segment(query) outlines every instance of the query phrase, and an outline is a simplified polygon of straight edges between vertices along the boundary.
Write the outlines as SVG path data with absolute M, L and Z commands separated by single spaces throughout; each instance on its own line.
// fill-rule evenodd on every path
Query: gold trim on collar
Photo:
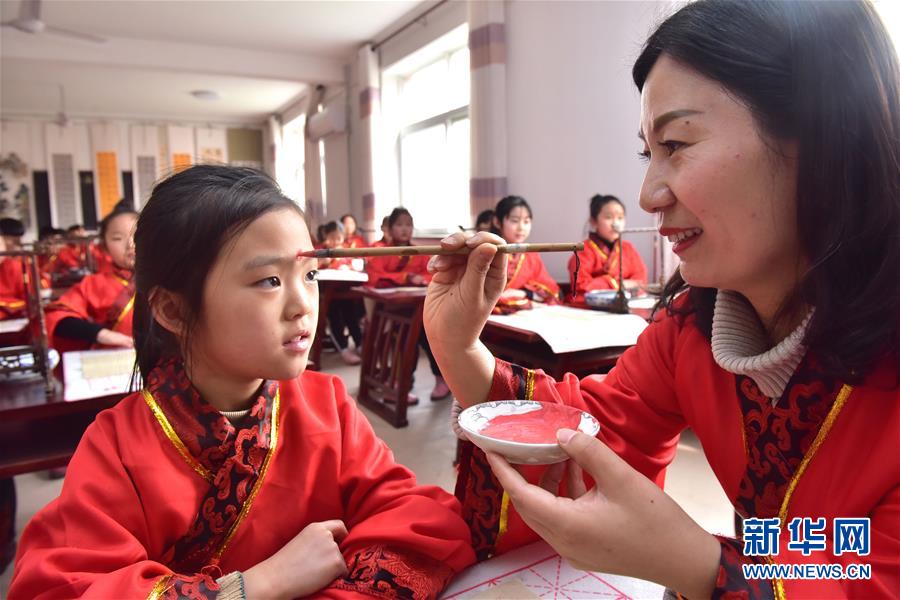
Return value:
M 594 241 L 594 240 L 590 239 L 588 241 L 589 245 L 593 247 L 600 255 L 604 261 L 608 259 L 608 254 L 604 253 L 600 248 L 598 244 Z
M 128 313 L 132 310 L 135 301 L 135 297 L 133 294 L 131 298 L 127 303 L 118 317 L 112 329 L 115 330 L 121 323 L 125 318 Z
M 534 370 L 530 369 L 526 369 L 525 394 L 525 400 L 533 400 L 534 389 L 535 381 L 535 374 Z
M 518 262 L 514 270 L 513 274 L 508 280 L 505 289 L 509 289 L 512 282 L 518 275 L 524 263 L 525 257 L 525 253 L 520 253 Z
M 161 599 L 167 588 L 168 584 L 173 575 L 167 575 L 160 578 L 154 586 L 151 591 L 146 600 L 157 600 Z
M 229 531 L 223 543 L 213 556 L 213 560 L 217 561 L 223 554 L 232 540 L 241 524 L 251 508 L 253 501 L 258 493 L 265 478 L 269 464 L 276 451 L 278 440 L 278 422 L 280 414 L 280 388 L 276 393 L 273 403 L 271 419 L 272 424 L 270 444 L 256 481 L 249 495 L 243 504 L 240 513 Z
M 160 425 L 163 431 L 178 452 L 189 466 L 205 480 L 212 485 L 214 479 L 212 474 L 191 455 L 184 444 L 180 439 L 161 408 L 156 401 L 152 394 L 144 388 L 141 392 L 145 401 Z
M 786 524 L 790 502 L 801 477 L 803 476 L 811 461 L 823 443 L 839 414 L 849 398 L 853 390 L 852 386 L 844 384 L 840 390 L 834 403 L 809 449 L 804 456 L 789 484 L 779 511 L 782 527 Z M 779 577 L 773 580 L 775 595 L 778 600 L 784 600 L 786 596 L 783 582 Z

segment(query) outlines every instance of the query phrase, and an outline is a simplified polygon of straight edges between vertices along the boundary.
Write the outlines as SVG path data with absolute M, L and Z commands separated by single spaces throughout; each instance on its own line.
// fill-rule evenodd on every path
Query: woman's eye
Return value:
M 664 147 L 667 151 L 669 156 L 670 156 L 678 149 L 683 146 L 683 143 L 676 141 L 666 141 L 659 144 Z
M 642 162 L 649 162 L 649 161 L 651 157 L 651 153 L 649 149 L 645 149 L 643 150 L 638 152 L 638 156 Z
M 267 277 L 259 281 L 254 285 L 265 288 L 274 288 L 279 287 L 281 283 L 279 278 L 276 275 L 271 277 Z
M 318 280 L 319 271 L 317 270 L 311 270 L 305 275 L 305 279 L 309 282 L 313 282 Z

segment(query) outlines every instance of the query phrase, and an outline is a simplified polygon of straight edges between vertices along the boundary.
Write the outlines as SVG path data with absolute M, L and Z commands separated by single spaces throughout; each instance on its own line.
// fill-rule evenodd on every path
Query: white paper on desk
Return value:
M 28 318 L 17 318 L 0 321 L 0 334 L 7 333 L 15 333 L 23 331 L 28 323 Z
M 132 388 L 132 371 L 135 360 L 135 350 L 124 348 L 123 349 L 91 350 L 63 353 L 63 369 L 65 385 L 64 392 L 64 400 L 69 401 L 126 393 Z M 136 380 L 133 389 L 140 389 L 140 382 Z
M 367 282 L 369 278 L 365 272 L 361 272 L 348 269 L 319 269 L 317 277 L 318 281 L 337 281 L 360 282 Z
M 427 287 L 423 286 L 398 286 L 400 287 L 371 288 L 370 289 L 377 293 L 386 295 L 400 293 L 420 293 L 424 296 L 427 291 Z
M 619 314 L 562 306 L 546 306 L 536 305 L 532 310 L 524 310 L 508 315 L 491 315 L 488 320 L 538 334 L 545 340 L 555 354 L 609 347 L 631 346 L 635 344 L 639 335 L 647 326 L 647 322 L 637 315 Z
M 662 599 L 664 594 L 664 588 L 654 583 L 627 577 L 577 570 L 566 562 L 545 542 L 539 541 L 475 565 L 460 574 L 452 581 L 441 597 L 445 600 L 476 600 L 490 598 L 519 598 L 523 596 L 502 596 L 492 595 L 489 590 L 503 586 L 508 589 L 520 589 L 524 587 L 537 598 L 573 598 Z

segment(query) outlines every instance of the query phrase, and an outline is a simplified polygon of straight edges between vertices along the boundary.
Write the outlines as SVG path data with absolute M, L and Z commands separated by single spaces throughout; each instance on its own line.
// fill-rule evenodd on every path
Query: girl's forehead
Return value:
M 526 218 L 531 216 L 529 210 L 523 206 L 517 206 L 512 209 L 509 214 L 509 218 Z

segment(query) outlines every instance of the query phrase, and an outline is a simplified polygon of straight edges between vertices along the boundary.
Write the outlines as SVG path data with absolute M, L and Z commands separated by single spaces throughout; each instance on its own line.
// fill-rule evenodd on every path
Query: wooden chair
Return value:
M 26 318 L 29 322 L 22 343 L 0 348 L 0 375 L 12 375 L 20 373 L 39 373 L 44 381 L 46 396 L 53 395 L 53 385 L 47 357 L 49 345 L 41 297 L 41 283 L 37 256 L 34 252 L 17 251 L 0 253 L 0 256 L 21 258 L 23 279 L 25 283 Z
M 407 414 L 408 398 L 412 385 L 412 377 L 418 361 L 418 340 L 422 330 L 422 314 L 425 296 L 398 294 L 375 298 L 376 306 L 372 313 L 366 333 L 363 348 L 358 401 L 398 428 L 408 425 Z

